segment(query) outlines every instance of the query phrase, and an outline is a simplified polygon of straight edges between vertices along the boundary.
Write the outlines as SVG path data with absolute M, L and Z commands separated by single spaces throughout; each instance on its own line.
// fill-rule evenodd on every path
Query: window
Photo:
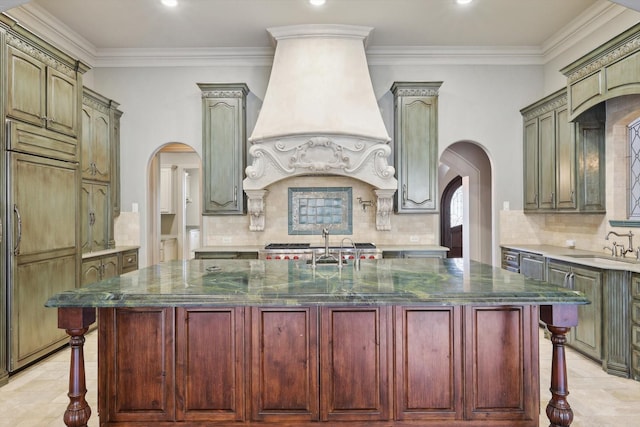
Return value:
M 458 187 L 458 189 L 454 193 L 451 198 L 450 211 L 450 227 L 458 226 L 463 224 L 463 198 L 462 187 Z
M 628 126 L 629 149 L 630 154 L 629 159 L 629 192 L 628 196 L 629 210 L 629 219 L 640 219 L 640 118 L 638 118 Z

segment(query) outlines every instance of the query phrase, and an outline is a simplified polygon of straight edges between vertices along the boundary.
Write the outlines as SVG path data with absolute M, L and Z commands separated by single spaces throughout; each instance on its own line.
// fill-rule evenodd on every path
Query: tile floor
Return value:
M 569 370 L 569 401 L 574 411 L 573 427 L 640 427 L 640 382 L 611 376 L 602 371 L 599 365 L 567 348 L 567 362 Z M 33 366 L 11 377 L 9 383 L 0 389 L 0 427 L 65 427 L 61 417 L 69 401 L 66 395 L 68 385 L 69 355 L 68 349 L 64 349 Z M 87 337 L 85 348 L 85 361 L 87 368 L 87 399 L 93 411 L 89 426 L 93 427 L 98 425 L 96 409 L 97 371 L 97 332 L 92 332 Z M 545 340 L 541 331 L 540 337 L 541 381 L 541 406 L 540 427 L 547 427 L 549 424 L 544 411 L 550 396 L 549 390 L 551 343 Z

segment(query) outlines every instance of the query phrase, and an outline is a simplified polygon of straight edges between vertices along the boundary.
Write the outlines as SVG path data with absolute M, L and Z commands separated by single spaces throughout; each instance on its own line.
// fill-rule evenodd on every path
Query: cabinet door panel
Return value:
M 537 307 L 533 306 L 493 307 L 465 307 L 465 418 L 473 420 L 537 420 L 539 407 L 533 403 L 539 401 L 538 382 L 539 376 L 537 360 L 538 350 L 537 328 L 531 328 L 531 322 L 538 319 Z
M 105 358 L 111 366 L 105 367 L 101 380 L 103 384 L 99 389 L 111 391 L 103 397 L 106 407 L 98 408 L 102 417 L 111 422 L 142 421 L 149 423 L 155 421 L 170 421 L 175 419 L 174 352 L 174 317 L 172 308 L 121 308 L 117 309 L 100 309 L 100 338 L 104 339 L 99 345 L 106 354 Z M 103 322 L 110 328 L 101 328 Z
M 555 195 L 556 187 L 555 182 L 556 172 L 555 167 L 556 163 L 555 130 L 556 125 L 554 112 L 552 111 L 539 118 L 539 151 L 538 155 L 539 163 L 539 207 L 542 209 L 551 209 L 555 208 Z
M 242 421 L 244 417 L 244 347 L 243 342 L 244 308 L 203 308 L 201 309 L 177 309 L 177 336 L 179 340 L 176 353 L 177 361 L 177 385 L 178 401 L 183 403 L 177 407 L 177 419 L 188 421 Z
M 101 280 L 101 269 L 102 263 L 100 259 L 95 260 L 86 260 L 82 262 L 82 285 L 84 286 Z
M 527 121 L 524 125 L 524 208 L 528 210 L 533 210 L 538 209 L 538 177 L 539 173 L 538 152 L 538 119 L 534 119 Z
M 601 317 L 602 287 L 602 274 L 598 272 L 574 268 L 573 271 L 573 289 L 584 293 L 591 303 L 587 305 L 582 305 L 578 307 L 578 325 L 573 329 L 571 345 L 598 360 L 602 359 Z
M 368 421 L 389 419 L 390 414 L 389 365 L 390 357 L 388 353 L 390 349 L 388 342 L 389 326 L 389 307 L 366 308 L 323 308 L 321 319 L 321 358 L 321 416 L 324 421 Z
M 77 112 L 78 98 L 76 81 L 72 78 L 48 66 L 47 71 L 47 128 L 72 136 L 77 136 Z
M 317 309 L 309 307 L 297 309 L 272 309 L 252 308 L 252 362 L 251 385 L 252 419 L 268 421 L 318 420 L 318 379 L 317 374 L 318 366 L 317 339 Z
M 46 68 L 43 63 L 9 46 L 8 51 L 8 83 L 7 114 L 18 119 L 32 123 L 39 126 L 43 126 L 45 114 Z
M 108 248 L 108 240 L 107 227 L 109 219 L 109 201 L 110 193 L 108 185 L 102 185 L 96 184 L 92 185 L 91 204 L 91 210 L 93 214 L 93 224 L 91 228 L 91 240 L 92 250 L 98 250 Z
M 461 308 L 446 307 L 433 309 L 417 308 L 398 308 L 395 317 L 395 343 L 396 359 L 395 370 L 396 392 L 396 420 L 460 419 L 462 415 L 462 354 L 461 336 L 457 333 L 460 329 Z M 437 388 L 432 384 L 438 384 Z
M 557 164 L 556 179 L 557 199 L 556 206 L 560 209 L 573 209 L 577 208 L 575 186 L 576 168 L 575 145 L 575 138 L 573 130 L 573 124 L 569 122 L 568 108 L 561 108 L 556 113 L 556 160 Z

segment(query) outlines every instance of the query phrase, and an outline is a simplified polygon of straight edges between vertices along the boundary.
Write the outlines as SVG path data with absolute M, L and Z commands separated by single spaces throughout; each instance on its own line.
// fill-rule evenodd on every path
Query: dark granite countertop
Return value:
M 480 263 L 449 259 L 387 259 L 361 261 L 359 270 L 349 263 L 340 269 L 335 265 L 318 266 L 314 269 L 303 261 L 275 262 L 259 260 L 205 260 L 173 261 L 152 266 L 53 296 L 45 305 L 52 307 L 105 307 L 246 305 L 368 305 L 401 304 L 438 305 L 499 304 L 584 304 L 589 302 L 582 293 L 528 279 L 521 275 Z

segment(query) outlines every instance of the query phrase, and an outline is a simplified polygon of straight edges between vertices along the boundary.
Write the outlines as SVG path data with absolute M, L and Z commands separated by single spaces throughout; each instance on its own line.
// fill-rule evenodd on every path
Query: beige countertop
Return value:
M 547 245 L 530 245 L 508 244 L 502 244 L 501 247 L 513 249 L 541 255 L 549 259 L 573 263 L 596 268 L 608 270 L 620 270 L 640 273 L 640 261 L 636 260 L 635 254 L 628 253 L 626 258 L 622 257 L 613 257 L 604 252 L 597 252 Z
M 90 252 L 82 254 L 82 260 L 87 259 L 113 254 L 117 254 L 117 253 L 135 249 L 139 249 L 139 246 L 118 246 L 114 248 L 97 251 Z

